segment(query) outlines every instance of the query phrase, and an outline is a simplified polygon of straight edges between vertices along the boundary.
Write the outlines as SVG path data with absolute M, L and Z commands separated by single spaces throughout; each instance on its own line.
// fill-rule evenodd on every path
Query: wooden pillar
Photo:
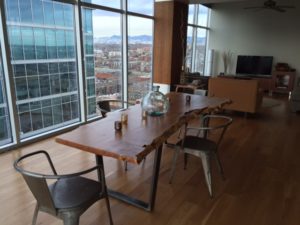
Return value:
M 180 82 L 180 76 L 183 64 L 183 58 L 185 54 L 186 45 L 187 27 L 188 5 L 182 2 L 170 1 L 166 2 L 155 2 L 154 21 L 154 57 L 153 61 L 154 65 L 153 78 L 154 83 L 157 83 L 170 85 L 171 90 L 174 90 L 174 85 L 179 84 Z

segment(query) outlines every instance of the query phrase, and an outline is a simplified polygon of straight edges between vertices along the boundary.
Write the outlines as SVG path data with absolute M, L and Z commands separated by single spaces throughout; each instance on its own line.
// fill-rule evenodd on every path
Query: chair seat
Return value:
M 86 178 L 78 176 L 80 177 L 64 178 L 57 180 L 54 184 L 49 185 L 49 189 L 53 199 L 55 207 L 58 209 L 67 209 L 80 207 L 86 204 L 89 204 L 98 200 L 102 196 L 98 193 L 101 193 L 101 185 L 99 182 Z
M 224 174 L 222 166 L 219 157 L 217 153 L 219 146 L 223 138 L 224 134 L 228 127 L 232 122 L 232 118 L 226 116 L 218 115 L 201 115 L 200 119 L 201 125 L 199 128 L 186 126 L 184 137 L 183 139 L 176 143 L 176 147 L 174 153 L 172 166 L 169 183 L 171 183 L 175 170 L 176 163 L 178 155 L 181 149 L 184 153 L 184 169 L 186 169 L 188 155 L 193 155 L 197 157 L 201 158 L 203 169 L 204 174 L 209 193 L 212 198 L 213 195 L 212 188 L 211 169 L 210 163 L 212 157 L 216 160 L 218 168 L 223 178 L 224 178 Z M 198 136 L 192 135 L 187 131 L 193 131 L 193 130 L 204 136 Z M 209 139 L 212 138 L 212 140 Z
M 208 152 L 215 151 L 217 147 L 216 143 L 210 140 L 195 136 L 187 136 L 186 135 L 185 140 L 183 147 L 185 148 L 202 151 L 204 152 Z M 181 146 L 182 142 L 182 140 L 181 140 L 175 145 Z

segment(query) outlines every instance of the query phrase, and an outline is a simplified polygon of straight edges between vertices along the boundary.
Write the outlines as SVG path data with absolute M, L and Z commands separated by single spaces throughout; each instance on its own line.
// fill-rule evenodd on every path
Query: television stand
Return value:
M 260 89 L 262 89 L 264 91 L 268 91 L 270 96 L 271 94 L 272 96 L 273 82 L 272 76 L 269 77 L 253 77 L 254 80 L 258 80 L 259 85 Z
M 259 88 L 264 91 L 268 91 L 270 96 L 271 94 L 272 96 L 273 84 L 273 80 L 272 75 L 264 77 L 256 76 L 238 75 L 224 75 L 219 77 L 230 78 L 236 79 L 249 80 L 257 80 L 259 84 Z

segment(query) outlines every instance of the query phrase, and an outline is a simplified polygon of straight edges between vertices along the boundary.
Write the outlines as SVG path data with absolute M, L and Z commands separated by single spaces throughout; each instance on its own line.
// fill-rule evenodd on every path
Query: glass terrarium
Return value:
M 159 116 L 164 114 L 168 111 L 169 107 L 169 102 L 167 98 L 164 94 L 159 91 L 159 86 L 153 86 L 153 91 L 151 91 L 147 94 L 144 97 L 141 104 L 142 104 L 142 109 L 147 112 L 148 115 L 153 116 Z

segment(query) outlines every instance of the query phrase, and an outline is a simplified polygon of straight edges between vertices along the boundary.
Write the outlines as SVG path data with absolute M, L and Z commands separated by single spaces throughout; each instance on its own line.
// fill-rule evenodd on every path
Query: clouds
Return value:
M 93 29 L 94 37 L 105 37 L 115 35 L 121 35 L 121 15 L 117 13 L 114 13 L 102 11 L 100 11 L 99 9 L 97 13 L 93 13 Z M 150 19 L 141 18 L 139 17 L 129 16 L 128 19 L 128 29 L 129 29 L 128 33 L 130 36 L 143 35 L 152 35 L 152 25 L 153 21 Z M 100 13 L 102 12 L 106 12 L 103 14 Z

